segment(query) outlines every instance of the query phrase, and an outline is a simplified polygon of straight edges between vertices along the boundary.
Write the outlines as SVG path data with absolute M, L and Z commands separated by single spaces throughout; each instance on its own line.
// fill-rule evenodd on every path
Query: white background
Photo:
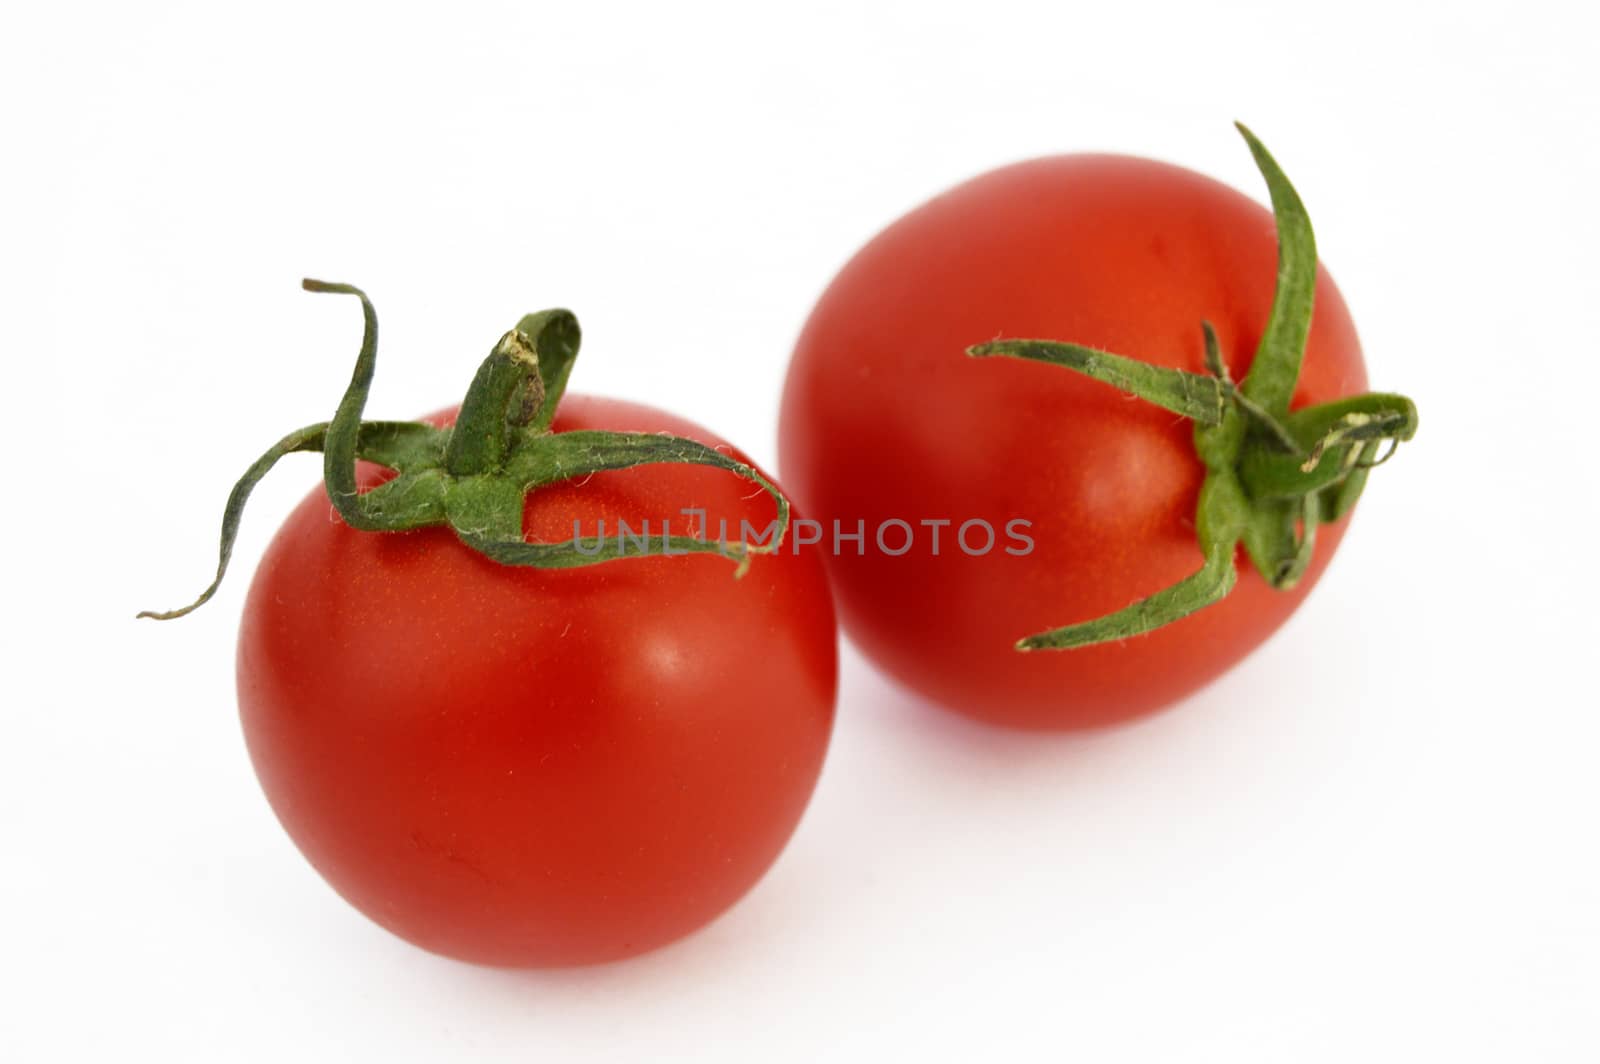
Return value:
M 0 808 L 0 1054 L 9 1060 L 1396 1060 L 1600 1060 L 1599 700 L 1593 694 L 1596 338 L 1600 333 L 1593 28 L 1574 24 L 1576 5 L 1044 4 L 661 5 L 279 3 L 254 7 L 198 3 L 9 5 L 0 22 L 0 299 L 9 432 Z M 314 459 L 285 462 L 247 514 L 235 574 L 213 606 L 179 624 L 134 623 L 134 610 L 182 602 L 206 577 L 224 491 L 265 442 L 333 410 L 359 334 L 352 304 L 297 291 L 304 274 L 363 284 L 377 299 L 385 340 L 371 416 L 403 418 L 454 400 L 491 341 L 523 312 L 560 303 L 579 310 L 587 337 L 575 389 L 647 400 L 704 422 L 770 464 L 787 350 L 814 297 L 851 251 L 891 218 L 953 182 L 1021 156 L 1095 148 L 1159 155 L 1263 195 L 1231 119 L 1250 121 L 1296 181 L 1362 332 L 1374 383 L 1418 398 L 1423 430 L 1374 480 L 1336 565 L 1296 620 L 1245 665 L 1170 713 L 1114 732 L 1050 738 L 987 730 L 916 703 L 846 653 L 836 742 L 814 803 L 792 845 L 758 890 L 703 934 L 639 960 L 577 972 L 517 974 L 476 969 L 425 955 L 370 925 L 325 888 L 277 827 L 252 778 L 234 717 L 231 644 L 248 572 L 278 520 L 317 477 Z

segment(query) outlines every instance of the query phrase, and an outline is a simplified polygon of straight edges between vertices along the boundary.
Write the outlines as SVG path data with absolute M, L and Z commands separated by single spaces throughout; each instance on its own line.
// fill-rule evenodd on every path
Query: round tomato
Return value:
M 447 527 L 377 534 L 348 527 L 319 487 L 287 519 L 258 568 L 245 607 L 238 649 L 238 695 L 248 749 L 271 806 L 301 851 L 341 895 L 380 925 L 426 949 L 465 960 L 505 966 L 575 965 L 626 957 L 676 939 L 719 915 L 754 884 L 778 855 L 807 805 L 828 745 L 835 694 L 835 625 L 824 573 L 813 556 L 785 550 L 752 559 L 742 579 L 717 555 L 631 557 L 573 569 L 504 566 L 469 548 Z M 527 539 L 552 543 L 618 523 L 686 532 L 688 522 L 768 524 L 773 501 L 737 476 L 701 465 L 652 464 L 550 484 L 528 494 L 522 520 Z M 725 450 L 726 444 L 695 425 L 641 405 L 567 396 L 555 411 L 554 433 L 594 429 L 676 434 Z M 390 475 L 364 463 L 359 484 L 366 491 Z
M 1273 214 L 1237 191 L 1186 169 L 1138 158 L 1080 154 L 1040 159 L 992 171 L 942 194 L 891 225 L 851 259 L 824 293 L 799 338 L 783 397 L 779 465 L 798 506 L 824 526 L 823 544 L 844 626 L 865 653 L 896 678 L 931 699 L 976 718 L 1029 729 L 1103 725 L 1152 711 L 1203 685 L 1238 661 L 1286 620 L 1315 585 L 1344 532 L 1342 519 L 1323 526 L 1297 585 L 1280 591 L 1242 563 L 1231 595 L 1152 633 L 1076 649 L 1019 653 L 1014 644 L 1033 633 L 1111 613 L 1197 572 L 1204 560 L 1196 544 L 1197 500 L 1206 474 L 1189 420 L 1052 364 L 964 357 L 967 347 L 1003 337 L 1049 337 L 1203 375 L 1207 370 L 1202 322 L 1211 322 L 1231 377 L 1243 380 L 1273 307 L 1278 249 Z M 1296 409 L 1361 392 L 1367 377 L 1354 325 L 1332 279 L 1318 268 L 1314 312 L 1292 405 Z M 866 539 L 831 542 L 835 524 Z M 892 523 L 883 550 L 875 533 Z

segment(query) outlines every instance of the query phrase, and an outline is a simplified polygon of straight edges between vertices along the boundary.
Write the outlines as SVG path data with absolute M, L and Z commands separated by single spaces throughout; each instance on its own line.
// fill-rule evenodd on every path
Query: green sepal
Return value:
M 367 421 L 361 423 L 357 443 L 357 457 L 403 473 L 434 469 L 440 466 L 449 437 L 448 431 L 422 422 Z
M 1232 589 L 1237 578 L 1234 556 L 1240 538 L 1247 505 L 1237 479 L 1226 473 L 1208 478 L 1202 486 L 1197 511 L 1196 529 L 1203 560 L 1201 568 L 1189 577 L 1113 613 L 1085 622 L 1065 626 L 1023 638 L 1014 646 L 1019 651 L 1071 649 L 1129 638 L 1147 633 L 1222 600 Z M 1196 433 L 1215 432 L 1213 428 L 1199 427 Z
M 1239 457 L 1240 474 L 1255 498 L 1294 498 L 1335 485 L 1372 460 L 1370 445 L 1385 442 L 1396 444 L 1412 439 L 1418 422 L 1415 404 L 1404 396 L 1381 393 L 1369 393 L 1312 407 L 1290 415 L 1281 423 L 1296 447 L 1290 452 L 1254 448 Z
M 322 422 L 290 433 L 267 450 L 251 465 L 232 489 L 225 505 L 221 528 L 219 558 L 214 580 L 194 602 L 172 611 L 142 611 L 137 617 L 167 620 L 183 616 L 202 605 L 214 595 L 227 570 L 244 508 L 255 487 L 280 459 L 291 453 L 324 450 L 329 424 Z M 403 471 L 434 464 L 442 453 L 445 434 L 432 426 L 411 422 L 368 422 L 361 425 L 356 451 L 368 461 Z
M 1322 491 L 1320 505 L 1324 522 L 1332 522 L 1339 520 L 1352 509 L 1364 489 L 1370 469 L 1379 463 L 1378 455 L 1381 441 L 1371 441 L 1362 448 L 1355 466 L 1339 483 Z
M 1226 405 L 1222 383 L 1214 377 L 1163 367 L 1084 345 L 1045 340 L 1021 339 L 993 341 L 969 347 L 965 353 L 974 358 L 1001 356 L 1062 366 L 1141 398 L 1153 404 L 1203 424 L 1219 424 Z
M 789 517 L 789 501 L 766 477 L 749 465 L 697 441 L 664 433 L 577 430 L 548 436 L 537 445 L 518 450 L 507 463 L 506 474 L 531 490 L 573 476 L 650 464 L 701 464 L 728 471 L 756 483 L 774 499 L 779 525 L 786 530 Z
M 1221 600 L 1234 587 L 1237 548 L 1241 545 L 1267 584 L 1282 591 L 1294 587 L 1311 565 L 1318 525 L 1347 515 L 1364 488 L 1371 468 L 1387 459 L 1397 444 L 1413 437 L 1418 423 L 1415 405 L 1404 396 L 1376 393 L 1352 397 L 1293 412 L 1289 411 L 1309 335 L 1317 272 L 1314 234 L 1302 201 L 1272 156 L 1248 129 L 1238 126 L 1269 189 L 1278 236 L 1278 268 L 1272 306 L 1249 372 L 1237 386 L 1230 377 L 1211 324 L 1203 321 L 1205 375 L 1156 366 L 1092 347 L 1054 340 L 1000 339 L 966 349 L 971 357 L 1003 356 L 1062 366 L 1193 420 L 1195 453 L 1206 469 L 1197 511 L 1196 532 L 1203 564 L 1194 575 L 1110 615 L 1027 637 L 1017 644 L 1018 650 L 1069 649 L 1146 633 Z
M 581 536 L 555 543 L 529 542 L 521 539 L 499 538 L 458 533 L 463 542 L 476 551 L 501 564 L 549 569 L 578 568 L 642 555 L 633 549 L 629 539 L 621 536 Z M 650 541 L 662 549 L 655 556 L 713 554 L 736 562 L 735 576 L 740 578 L 747 572 L 750 555 L 771 552 L 761 548 L 677 535 L 660 535 Z
M 301 284 L 304 289 L 312 292 L 354 295 L 360 300 L 363 314 L 363 338 L 352 377 L 333 418 L 328 424 L 324 447 L 324 477 L 330 500 L 347 524 L 360 530 L 377 530 L 383 526 L 376 517 L 370 517 L 361 500 L 357 483 L 357 445 L 363 412 L 375 373 L 378 326 L 375 309 L 365 293 L 350 285 L 305 279 Z
M 1116 641 L 1147 633 L 1198 611 L 1223 599 L 1232 589 L 1236 580 L 1236 570 L 1231 550 L 1219 550 L 1193 575 L 1113 613 L 1091 621 L 1050 630 L 1019 640 L 1015 648 L 1020 651 L 1063 650 Z
M 781 547 L 790 522 L 790 505 L 786 496 L 754 467 L 694 440 L 669 434 L 579 430 L 540 437 L 538 444 L 519 448 L 506 463 L 506 476 L 526 491 L 592 473 L 655 464 L 699 464 L 721 469 L 751 481 L 772 498 L 775 505 L 774 534 L 755 545 L 675 536 L 660 537 L 664 553 L 714 553 L 739 563 L 736 575 L 744 575 L 751 555 L 775 553 Z M 558 544 L 532 544 L 520 542 L 520 528 L 515 538 L 504 535 L 473 540 L 472 546 L 504 564 L 565 568 L 593 564 L 622 556 L 624 544 L 619 540 L 608 543 L 596 537 L 578 537 Z
M 375 373 L 378 319 L 365 293 L 351 285 L 305 280 L 307 291 L 356 295 L 363 309 L 363 338 L 352 377 L 332 420 L 293 432 L 268 449 L 235 484 L 224 510 L 218 564 L 213 581 L 192 604 L 169 612 L 141 611 L 139 617 L 170 619 L 190 613 L 213 596 L 227 570 L 245 504 L 256 485 L 284 455 L 300 451 L 323 451 L 325 484 L 331 503 L 349 526 L 373 533 L 447 524 L 467 546 L 501 563 L 560 569 L 628 558 L 630 540 L 581 537 L 558 543 L 523 542 L 523 515 L 527 491 L 598 472 L 659 463 L 708 465 L 748 479 L 774 500 L 776 534 L 755 545 L 662 534 L 662 554 L 715 554 L 735 562 L 735 577 L 745 574 L 754 555 L 776 553 L 788 529 L 790 504 L 776 485 L 747 464 L 693 440 L 662 434 L 585 431 L 558 434 L 548 430 L 578 351 L 581 335 L 575 316 L 559 309 L 526 316 L 498 343 L 479 368 L 453 428 L 439 428 L 417 422 L 366 422 L 362 417 Z M 391 468 L 397 475 L 365 492 L 359 491 L 357 462 L 363 460 Z
M 1272 156 L 1250 130 L 1241 123 L 1236 123 L 1269 189 L 1278 237 L 1278 266 L 1273 301 L 1266 326 L 1240 390 L 1272 416 L 1281 417 L 1287 414 L 1299 374 L 1312 317 L 1317 270 L 1315 239 L 1308 214 L 1297 192 Z

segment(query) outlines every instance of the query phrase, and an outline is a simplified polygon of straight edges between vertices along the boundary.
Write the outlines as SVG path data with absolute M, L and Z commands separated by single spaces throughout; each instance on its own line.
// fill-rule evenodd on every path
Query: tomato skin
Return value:
M 869 549 L 826 555 L 844 628 L 870 658 L 904 684 L 945 706 L 986 721 L 1022 728 L 1059 729 L 1104 725 L 1147 714 L 1199 688 L 1245 656 L 1284 622 L 1315 585 L 1344 532 L 1344 521 L 1320 527 L 1313 563 L 1294 591 L 1271 590 L 1240 552 L 1238 586 L 1227 600 L 1149 635 L 1070 651 L 1015 652 L 1018 638 L 1109 613 L 1195 572 L 1202 564 L 1193 524 L 1204 469 L 1194 453 L 1191 422 L 1059 367 L 999 358 L 964 358 L 965 347 L 996 338 L 1044 338 L 1086 344 L 1163 365 L 1204 372 L 1201 320 L 1213 322 L 1234 379 L 1244 377 L 1271 306 L 1276 268 L 1275 225 L 1270 211 L 1217 181 L 1171 165 L 1112 154 L 1048 157 L 1003 168 L 961 184 L 900 219 L 864 247 L 828 286 L 801 333 L 787 379 L 781 414 L 780 467 L 796 503 L 824 525 L 866 523 Z M 1319 268 L 1316 307 L 1294 408 L 1362 392 L 1367 378 L 1353 322 L 1331 278 Z M 871 530 L 891 519 L 986 519 L 1000 534 L 1012 518 L 1031 520 L 1032 553 L 970 557 L 952 548 L 950 527 L 936 557 L 926 528 L 903 557 L 886 556 L 871 545 Z
M 258 568 L 245 607 L 238 652 L 238 689 L 244 735 L 260 781 L 277 816 L 308 859 L 339 893 L 373 920 L 419 946 L 454 958 L 500 966 L 565 966 L 624 958 L 672 941 L 713 919 L 749 889 L 777 857 L 808 803 L 830 738 L 836 683 L 836 631 L 825 575 L 810 553 L 756 557 L 741 580 L 728 560 L 709 555 L 635 558 L 560 572 L 502 566 L 466 549 L 448 529 L 362 534 L 344 525 L 319 487 L 287 518 Z M 658 542 L 664 517 L 678 534 L 693 531 L 680 508 L 701 507 L 711 516 L 763 526 L 773 517 L 771 500 L 740 478 L 705 466 L 653 465 L 543 488 L 529 497 L 524 526 L 538 540 L 570 539 L 575 518 L 590 535 L 598 519 L 650 520 Z M 700 427 L 643 406 L 569 395 L 561 404 L 553 428 L 669 432 L 723 445 Z M 365 469 L 365 486 L 382 480 L 380 471 Z

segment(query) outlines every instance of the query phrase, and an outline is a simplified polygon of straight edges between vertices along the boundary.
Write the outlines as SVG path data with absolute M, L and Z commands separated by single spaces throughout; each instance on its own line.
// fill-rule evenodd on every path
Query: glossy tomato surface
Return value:
M 1043 338 L 1087 344 L 1157 364 L 1204 372 L 1201 320 L 1213 322 L 1233 376 L 1245 374 L 1271 305 L 1276 267 L 1275 223 L 1268 209 L 1214 180 L 1171 165 L 1116 155 L 1042 158 L 990 172 L 943 194 L 894 223 L 858 253 L 825 291 L 798 340 L 782 403 L 780 469 L 799 507 L 825 525 L 824 545 L 843 625 L 866 654 L 900 681 L 951 709 L 1009 726 L 1050 729 L 1103 725 L 1153 711 L 1200 687 L 1236 662 L 1282 624 L 1315 585 L 1344 532 L 1342 522 L 1321 527 L 1311 569 L 1292 592 L 1273 591 L 1240 554 L 1240 584 L 1226 601 L 1149 635 L 1080 650 L 1015 652 L 1018 638 L 1109 613 L 1195 572 L 1202 563 L 1193 528 L 1203 469 L 1192 447 L 1192 423 L 1060 367 L 962 354 L 967 346 L 998 338 Z M 1315 314 L 1294 408 L 1360 392 L 1367 380 L 1354 325 L 1331 279 L 1319 269 Z M 987 522 L 998 533 L 995 550 L 968 556 L 952 534 L 970 519 Z M 878 548 L 874 530 L 895 519 L 917 532 L 911 551 L 895 557 Z M 1008 555 L 1007 522 L 1027 519 L 1031 553 Z M 848 534 L 865 525 L 866 548 L 829 542 L 836 520 Z M 930 522 L 948 521 L 935 554 Z M 885 538 L 892 551 L 906 538 L 897 527 Z M 982 526 L 974 526 L 968 545 L 982 547 Z
M 835 711 L 836 632 L 825 574 L 810 553 L 756 557 L 741 580 L 726 559 L 710 555 L 634 557 L 587 568 L 551 571 L 501 566 L 467 550 L 448 529 L 362 534 L 338 519 L 320 486 L 289 517 L 259 565 L 245 608 L 238 653 L 238 692 L 248 748 L 270 804 L 300 849 L 341 895 L 378 923 L 423 948 L 461 959 L 506 967 L 574 965 L 626 957 L 676 939 L 708 922 L 735 902 L 772 864 L 801 817 L 820 771 Z M 527 501 L 524 529 L 532 540 L 555 541 L 622 521 L 693 535 L 686 509 L 760 528 L 773 518 L 772 500 L 739 477 L 707 467 L 653 465 L 543 488 Z M 553 428 L 669 432 L 723 446 L 702 428 L 644 406 L 568 396 L 560 406 Z

